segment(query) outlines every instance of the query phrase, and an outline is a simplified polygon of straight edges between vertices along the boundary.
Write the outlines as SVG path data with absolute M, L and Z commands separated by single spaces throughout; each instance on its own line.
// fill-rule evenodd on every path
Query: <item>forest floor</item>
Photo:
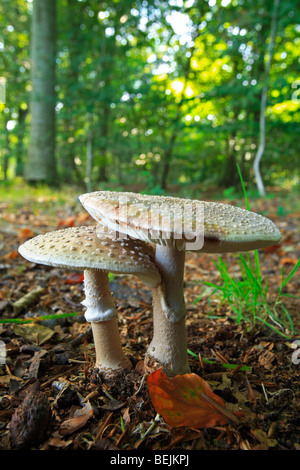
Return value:
M 5 320 L 30 319 L 54 313 L 62 317 L 23 323 L 0 323 L 0 345 L 5 343 L 5 360 L 0 361 L 0 449 L 105 450 L 175 451 L 204 450 L 299 450 L 299 416 L 300 406 L 298 345 L 300 320 L 298 297 L 284 297 L 284 304 L 293 321 L 294 333 L 288 327 L 280 334 L 258 323 L 249 327 L 247 321 L 236 322 L 229 304 L 207 294 L 198 299 L 205 290 L 204 281 L 221 283 L 220 274 L 215 263 L 219 258 L 214 255 L 188 253 L 186 259 L 185 290 L 190 371 L 200 376 L 207 382 L 214 393 L 223 399 L 229 410 L 242 412 L 240 419 L 206 428 L 172 427 L 154 410 L 147 383 L 148 371 L 142 367 L 144 356 L 152 336 L 151 292 L 132 276 L 114 276 L 110 281 L 119 314 L 120 331 L 124 349 L 134 366 L 132 371 L 113 380 L 108 380 L 98 375 L 93 367 L 95 359 L 93 341 L 90 325 L 84 321 L 82 275 L 64 270 L 30 263 L 17 254 L 17 247 L 29 237 L 62 227 L 93 224 L 94 222 L 75 199 L 61 199 L 40 194 L 36 200 L 30 194 L 22 200 L 13 200 L 8 197 L 0 201 L 0 319 Z M 280 227 L 283 237 L 279 246 L 259 252 L 262 274 L 268 281 L 268 296 L 271 302 L 276 296 L 281 280 L 282 266 L 286 275 L 294 268 L 300 256 L 298 214 L 293 198 L 278 196 L 269 199 L 251 201 L 251 209 L 269 216 Z M 221 258 L 226 262 L 233 276 L 240 276 L 237 255 L 225 255 Z M 300 288 L 299 273 L 297 271 L 285 288 L 285 293 L 297 296 Z M 31 412 L 27 426 L 23 403 L 26 396 Z M 67 317 L 63 314 L 77 311 L 75 316 Z M 226 364 L 234 365 L 230 370 Z

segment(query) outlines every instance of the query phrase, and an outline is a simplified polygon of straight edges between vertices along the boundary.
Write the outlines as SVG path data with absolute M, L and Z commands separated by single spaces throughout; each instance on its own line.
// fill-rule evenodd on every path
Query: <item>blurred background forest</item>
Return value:
M 259 166 L 263 184 L 272 190 L 296 191 L 299 187 L 300 78 L 299 73 L 299 2 L 295 0 L 172 0 L 168 1 L 150 0 L 137 1 L 127 0 L 98 1 L 76 0 L 2 0 L 0 6 L 1 27 L 0 36 L 0 181 L 2 186 L 23 182 L 73 186 L 84 190 L 123 189 L 152 193 L 177 192 L 184 196 L 194 197 L 205 188 L 214 188 L 218 191 L 238 187 L 240 183 L 236 166 L 238 162 L 249 188 L 256 188 L 258 182 L 254 162 L 261 158 Z

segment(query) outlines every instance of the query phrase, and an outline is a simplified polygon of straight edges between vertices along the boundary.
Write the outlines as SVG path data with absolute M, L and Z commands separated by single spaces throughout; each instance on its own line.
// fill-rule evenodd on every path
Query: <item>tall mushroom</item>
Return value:
M 189 369 L 187 354 L 185 319 L 186 312 L 183 288 L 185 253 L 188 250 L 199 252 L 218 253 L 245 251 L 271 246 L 279 241 L 281 237 L 280 231 L 271 220 L 258 214 L 227 204 L 169 197 L 140 195 L 140 194 L 99 191 L 80 195 L 80 201 L 89 213 L 99 222 L 114 230 L 118 230 L 134 238 L 148 241 L 156 244 L 155 261 L 162 277 L 162 283 L 153 288 L 153 304 L 154 332 L 152 341 L 148 349 L 148 355 L 158 361 L 170 375 L 186 373 Z
M 83 303 L 86 308 L 85 317 L 87 321 L 91 322 L 96 352 L 96 367 L 103 372 L 123 370 L 132 368 L 131 362 L 124 354 L 121 343 L 116 316 L 116 309 L 111 294 L 108 273 L 133 274 L 139 277 L 146 285 L 152 287 L 160 283 L 160 275 L 152 260 L 154 251 L 143 242 L 139 243 L 128 238 L 115 238 L 115 233 L 102 226 L 82 227 L 63 229 L 37 236 L 27 241 L 19 247 L 19 251 L 22 256 L 31 262 L 77 270 L 84 270 L 84 279 L 85 299 Z

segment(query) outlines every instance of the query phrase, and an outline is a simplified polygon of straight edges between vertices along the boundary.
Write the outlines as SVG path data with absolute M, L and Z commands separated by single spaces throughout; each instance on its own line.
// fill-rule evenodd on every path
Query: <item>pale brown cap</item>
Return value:
M 193 200 L 171 197 L 143 195 L 127 192 L 118 192 L 100 191 L 84 194 L 79 197 L 81 203 L 94 219 L 111 229 L 126 233 L 135 238 L 158 244 L 175 246 L 179 249 L 216 253 L 253 250 L 273 245 L 281 240 L 281 233 L 274 223 L 269 219 L 256 213 L 237 207 L 222 203 Z
M 40 235 L 28 240 L 19 247 L 19 252 L 23 257 L 32 262 L 51 266 L 62 267 L 74 270 L 96 269 L 121 274 L 133 274 L 139 277 L 147 286 L 154 287 L 160 283 L 160 275 L 153 261 L 154 252 L 152 248 L 142 241 L 133 240 L 129 237 L 123 238 L 115 238 L 115 233 L 100 225 L 92 226 L 73 227 L 59 230 Z

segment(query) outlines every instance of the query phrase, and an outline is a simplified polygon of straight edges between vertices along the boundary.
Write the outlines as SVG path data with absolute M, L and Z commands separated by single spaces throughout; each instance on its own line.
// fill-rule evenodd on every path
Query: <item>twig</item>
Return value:
M 218 410 L 221 414 L 235 423 L 239 423 L 239 420 L 234 414 L 224 407 L 217 402 L 206 395 L 200 392 L 200 396 Z
M 42 287 L 38 286 L 30 292 L 29 292 L 25 295 L 13 303 L 14 312 L 17 314 L 24 310 L 33 304 L 38 301 L 42 294 L 44 294 L 46 290 Z
M 112 411 L 106 418 L 99 428 L 99 429 L 97 433 L 95 438 L 95 442 L 102 438 L 101 437 L 105 429 L 109 424 L 112 418 L 113 414 Z

